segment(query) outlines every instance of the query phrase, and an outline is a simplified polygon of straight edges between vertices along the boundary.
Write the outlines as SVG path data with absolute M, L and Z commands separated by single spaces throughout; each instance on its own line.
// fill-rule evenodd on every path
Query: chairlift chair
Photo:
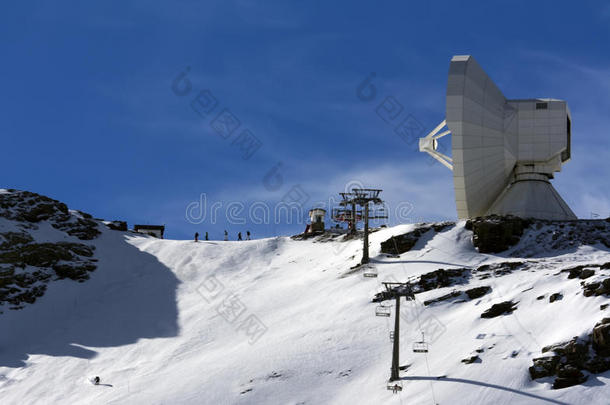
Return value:
M 368 267 L 364 270 L 363 275 L 364 277 L 369 278 L 374 278 L 378 277 L 378 273 L 375 267 Z
M 389 306 L 380 305 L 376 307 L 375 314 L 376 316 L 385 317 L 390 317 L 391 313 L 390 308 Z
M 417 341 L 413 343 L 413 352 L 416 353 L 427 353 L 428 351 L 428 344 L 426 341 L 425 343 L 424 334 L 422 331 L 422 336 L 421 341 Z

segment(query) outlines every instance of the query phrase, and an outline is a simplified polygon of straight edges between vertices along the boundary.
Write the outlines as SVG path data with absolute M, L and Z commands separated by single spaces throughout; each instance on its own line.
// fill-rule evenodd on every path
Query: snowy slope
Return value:
M 0 403 L 5 404 L 395 404 L 608 404 L 610 372 L 590 376 L 584 384 L 560 390 L 550 390 L 552 379 L 531 380 L 527 370 L 544 346 L 586 335 L 608 311 L 599 311 L 607 297 L 584 297 L 578 280 L 570 280 L 558 270 L 580 264 L 610 262 L 608 248 L 585 246 L 549 255 L 542 252 L 531 260 L 531 269 L 485 279 L 470 278 L 465 286 L 440 288 L 417 294 L 417 301 L 402 302 L 401 365 L 411 365 L 402 373 L 404 390 L 396 396 L 386 389 L 391 359 L 391 318 L 375 317 L 374 294 L 382 290 L 381 281 L 403 280 L 442 268 L 476 268 L 482 264 L 518 260 L 502 255 L 481 255 L 471 246 L 471 233 L 460 224 L 419 241 L 413 250 L 393 259 L 379 253 L 380 242 L 413 229 L 414 225 L 401 225 L 371 234 L 371 257 L 380 276 L 364 279 L 361 272 L 349 273 L 361 253 L 361 240 L 318 242 L 314 240 L 295 241 L 285 237 L 241 242 L 203 242 L 162 240 L 109 230 L 93 241 L 100 264 L 87 282 L 57 281 L 49 284 L 46 294 L 34 304 L 0 315 Z M 460 303 L 445 302 L 423 307 L 422 302 L 453 291 L 483 285 L 492 286 L 492 292 L 480 298 Z M 508 300 L 519 302 L 513 314 L 483 320 L 479 315 L 493 304 Z M 263 335 L 252 344 L 240 322 L 253 314 L 267 327 Z M 431 344 L 429 354 L 413 354 L 410 345 L 420 337 L 420 327 L 430 333 Z M 222 310 L 227 297 L 234 297 L 240 317 L 231 324 L 231 314 Z M 466 365 L 460 361 L 478 350 L 481 361 Z M 562 291 L 564 299 L 549 304 L 548 295 Z M 106 385 L 94 386 L 86 380 L 97 374 Z

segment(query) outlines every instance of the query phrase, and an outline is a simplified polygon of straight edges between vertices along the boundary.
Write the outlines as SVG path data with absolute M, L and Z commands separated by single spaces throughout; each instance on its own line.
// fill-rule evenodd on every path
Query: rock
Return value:
M 24 232 L 7 232 L 5 233 L 0 233 L 0 240 L 4 240 L 0 245 L 0 250 L 7 250 L 15 246 L 26 244 L 32 242 L 33 238 L 28 234 Z
M 600 310 L 605 310 L 608 306 L 607 302 L 606 304 L 601 304 L 600 306 Z
M 479 356 L 478 355 L 474 355 L 472 356 L 461 360 L 461 362 L 467 364 L 471 364 L 475 362 L 481 362 L 481 360 Z
M 41 195 L 24 191 L 12 191 L 0 194 L 0 217 L 17 222 L 17 228 L 23 231 L 18 231 L 0 233 L 0 307 L 8 302 L 10 310 L 23 308 L 25 304 L 32 303 L 45 292 L 47 283 L 53 279 L 69 278 L 81 282 L 89 278 L 89 273 L 95 269 L 94 247 L 79 243 L 67 242 L 52 242 L 36 243 L 29 230 L 39 229 L 40 223 L 44 222 L 54 228 L 81 239 L 92 239 L 99 236 L 98 223 L 92 220 L 90 215 L 82 212 L 70 212 L 65 204 Z
M 560 293 L 553 293 L 549 298 L 549 302 L 552 303 L 563 298 L 563 295 Z
M 419 280 L 416 285 L 418 292 L 431 290 L 437 288 L 448 287 L 457 284 L 465 284 L 470 277 L 470 269 L 465 268 L 459 269 L 439 269 L 435 271 L 421 275 Z
M 491 291 L 491 287 L 487 286 L 480 286 L 482 287 L 477 287 L 464 291 L 452 291 L 451 293 L 432 299 L 424 301 L 424 305 L 427 306 L 431 304 L 440 302 L 448 300 L 452 298 L 456 298 L 462 296 L 463 292 L 469 299 L 475 299 L 480 297 L 486 294 Z M 457 300 L 459 301 L 454 301 L 454 303 L 465 302 L 468 300 Z M 428 287 L 428 284 L 424 284 L 424 287 Z
M 495 304 L 487 310 L 481 314 L 481 318 L 491 318 L 506 314 L 512 313 L 516 308 L 517 303 L 513 303 L 512 301 L 506 301 L 501 303 Z
M 421 225 L 412 231 L 398 236 L 393 236 L 389 239 L 381 243 L 381 252 L 386 254 L 397 255 L 410 251 L 417 242 L 421 236 L 430 231 L 440 232 L 453 225 L 453 222 L 443 222 L 429 225 Z
M 610 318 L 604 318 L 601 322 L 597 323 L 594 328 L 592 334 L 592 345 L 598 354 L 602 356 L 610 356 Z
M 542 296 L 539 296 L 535 299 L 540 300 L 541 300 L 545 298 L 545 295 L 540 295 Z
M 532 380 L 536 379 L 555 375 L 557 366 L 560 360 L 560 356 L 546 356 L 548 357 L 534 358 L 533 361 L 534 365 L 529 368 L 529 372 Z
M 397 255 L 410 251 L 417 242 L 421 236 L 430 231 L 439 232 L 454 223 L 440 223 L 442 224 L 426 225 L 419 226 L 412 231 L 398 236 L 393 236 L 387 240 L 381 243 L 381 252 L 386 254 Z
M 474 299 L 479 298 L 483 296 L 491 291 L 491 287 L 487 286 L 479 286 L 481 287 L 476 287 L 465 291 L 465 292 L 469 299 Z
M 522 267 L 527 268 L 526 262 L 518 261 L 508 261 L 510 262 L 505 262 L 488 264 L 482 265 L 473 270 L 473 273 L 483 275 L 479 275 L 479 279 L 484 279 L 488 278 L 490 273 L 494 276 L 501 276 L 512 273 L 513 271 Z
M 55 228 L 63 231 L 82 240 L 91 240 L 96 238 L 101 232 L 97 228 L 97 222 L 89 219 L 82 219 L 78 218 L 75 222 L 63 222 L 51 225 Z
M 569 341 L 544 347 L 541 351 L 546 352 L 552 351 L 555 355 L 532 360 L 535 364 L 529 368 L 530 374 L 533 379 L 555 375 L 557 376 L 553 385 L 554 390 L 580 384 L 587 379 L 582 370 L 597 374 L 610 370 L 609 348 L 610 336 L 610 318 L 605 318 L 600 322 L 596 324 L 591 335 L 585 338 L 575 337 Z
M 594 275 L 595 274 L 595 270 L 591 269 L 583 269 L 579 277 L 581 279 L 585 279 L 590 277 Z
M 572 279 L 580 277 L 581 274 L 584 266 L 577 266 L 575 267 L 563 270 L 561 271 L 564 272 L 569 272 L 568 279 Z
M 450 293 L 434 299 L 424 301 L 424 306 L 427 306 L 431 304 L 440 302 L 445 301 L 449 299 L 461 296 L 461 292 L 459 291 L 454 291 Z
M 560 389 L 580 384 L 586 381 L 587 377 L 578 369 L 570 365 L 559 366 L 557 373 L 557 377 L 554 382 L 552 388 L 555 389 Z
M 58 201 L 38 194 L 25 191 L 15 191 L 8 193 L 0 194 L 0 216 L 15 220 L 35 223 L 53 218 L 59 220 L 69 217 L 69 212 L 66 205 Z
M 596 356 L 585 363 L 584 368 L 590 372 L 596 374 L 604 372 L 610 370 L 610 360 L 602 357 Z
M 83 281 L 89 278 L 88 272 L 90 272 L 96 269 L 95 265 L 88 263 L 81 264 L 57 264 L 52 267 L 59 279 L 67 278 L 78 281 Z
M 76 255 L 89 257 L 93 256 L 93 248 L 82 244 L 66 242 L 59 242 L 57 243 L 32 243 L 25 245 L 18 245 L 9 250 L 0 253 L 0 263 L 8 263 L 23 268 L 27 266 L 44 267 L 49 267 L 61 261 L 67 261 L 74 260 Z
M 91 219 L 91 215 L 79 211 L 80 217 L 70 214 L 67 206 L 63 203 L 45 196 L 25 191 L 12 191 L 14 192 L 0 194 L 0 217 L 23 222 L 27 224 L 32 224 L 47 221 L 55 228 L 63 231 L 82 240 L 90 240 L 96 238 L 100 233 L 97 229 L 97 222 Z
M 121 231 L 126 231 L 128 230 L 127 226 L 127 222 L 123 221 L 117 221 L 112 221 L 106 224 L 107 227 L 112 230 Z
M 557 355 L 562 356 L 562 364 L 568 364 L 579 369 L 584 368 L 584 364 L 589 360 L 589 349 L 590 341 L 581 339 L 575 336 L 572 340 L 565 342 L 545 347 L 543 347 L 542 352 L 552 351 Z
M 523 230 L 529 226 L 530 221 L 521 219 L 522 218 L 511 216 L 501 216 L 494 215 L 486 217 L 479 217 L 475 219 L 467 221 L 466 229 L 472 229 L 473 233 L 473 243 L 480 253 L 498 253 L 508 249 L 509 247 L 518 243 L 520 237 L 523 233 Z
M 605 280 L 592 282 L 587 284 L 583 282 L 582 286 L 583 290 L 583 295 L 587 297 L 592 296 L 606 295 L 610 295 L 610 278 L 606 278 Z

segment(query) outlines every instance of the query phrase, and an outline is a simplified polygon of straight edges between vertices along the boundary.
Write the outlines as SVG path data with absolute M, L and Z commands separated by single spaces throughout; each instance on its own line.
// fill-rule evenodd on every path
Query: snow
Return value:
M 417 294 L 417 301 L 401 302 L 401 365 L 411 364 L 402 374 L 403 391 L 397 395 L 386 389 L 391 359 L 390 329 L 394 318 L 374 317 L 373 295 L 382 290 L 381 281 L 402 280 L 442 268 L 474 268 L 482 264 L 518 260 L 507 255 L 486 255 L 477 253 L 462 222 L 453 227 L 420 240 L 413 249 L 396 259 L 380 255 L 380 242 L 413 229 L 414 224 L 385 228 L 371 235 L 371 256 L 380 276 L 366 279 L 359 273 L 348 274 L 361 255 L 362 241 L 337 242 L 297 241 L 284 237 L 239 242 L 162 240 L 106 229 L 94 243 L 99 267 L 84 284 L 68 280 L 51 282 L 45 295 L 34 304 L 17 311 L 5 310 L 0 316 L 0 392 L 1 404 L 367 404 L 607 404 L 609 372 L 590 376 L 585 384 L 560 390 L 550 390 L 551 379 L 531 381 L 527 370 L 544 346 L 587 334 L 604 315 L 599 306 L 609 300 L 603 297 L 584 297 L 578 280 L 569 280 L 560 270 L 573 265 L 610 262 L 610 253 L 603 247 L 583 247 L 551 255 L 544 251 L 532 259 L 536 271 L 524 270 L 483 280 L 473 279 L 459 289 L 490 285 L 493 292 L 478 299 L 461 303 L 444 302 L 424 307 L 421 302 L 452 292 L 453 286 Z M 479 318 L 492 304 L 508 300 L 519 303 L 513 314 L 490 319 Z M 243 304 L 241 316 L 231 324 L 216 309 L 232 295 Z M 239 324 L 253 314 L 267 327 L 263 335 L 253 343 Z M 410 346 L 421 337 L 419 324 L 432 334 L 429 354 L 414 354 Z M 466 365 L 460 361 L 482 348 L 481 361 Z M 564 299 L 549 304 L 548 295 L 562 291 Z M 52 239 L 51 230 L 41 227 L 37 238 Z M 88 379 L 98 375 L 105 386 L 93 386 Z

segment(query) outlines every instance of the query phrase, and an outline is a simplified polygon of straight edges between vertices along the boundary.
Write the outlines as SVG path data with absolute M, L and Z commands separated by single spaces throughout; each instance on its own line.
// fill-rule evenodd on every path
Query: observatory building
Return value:
M 501 215 L 510 214 L 525 218 L 565 220 L 577 218 L 550 183 L 553 176 L 571 156 L 571 116 L 566 101 L 554 99 L 522 99 L 508 100 L 483 70 L 473 56 L 453 56 L 450 64 L 446 98 L 446 119 L 429 134 L 418 142 L 420 151 L 426 152 L 453 171 L 453 175 L 457 213 L 460 219 L 496 214 Z M 438 151 L 438 138 L 451 134 L 452 156 L 448 156 Z

